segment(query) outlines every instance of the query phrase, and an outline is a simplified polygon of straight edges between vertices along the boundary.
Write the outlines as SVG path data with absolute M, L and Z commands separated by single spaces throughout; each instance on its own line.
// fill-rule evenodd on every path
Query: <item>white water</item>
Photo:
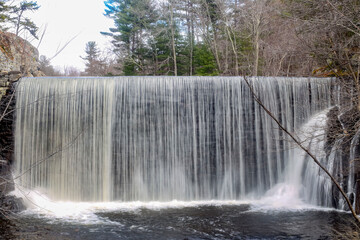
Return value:
M 298 190 L 285 185 L 280 184 L 268 191 L 264 198 L 259 199 L 237 200 L 220 200 L 198 201 L 182 201 L 174 200 L 167 202 L 154 201 L 146 202 L 139 201 L 121 202 L 117 201 L 107 202 L 81 202 L 59 201 L 52 201 L 49 197 L 38 191 L 30 190 L 28 191 L 24 190 L 20 193 L 17 189 L 13 194 L 23 198 L 28 208 L 20 214 L 24 216 L 28 216 L 41 218 L 45 218 L 50 223 L 64 222 L 88 225 L 115 225 L 122 227 L 121 222 L 113 222 L 106 218 L 99 216 L 98 213 L 124 212 L 139 213 L 145 209 L 155 211 L 166 209 L 199 208 L 206 206 L 216 206 L 220 207 L 227 206 L 234 206 L 249 205 L 249 212 L 258 212 L 267 213 L 289 211 L 302 212 L 312 210 L 329 211 L 333 211 L 334 209 L 319 207 L 305 203 L 298 198 Z
M 288 159 L 284 173 L 284 182 L 278 184 L 269 190 L 261 200 L 266 202 L 265 206 L 275 209 L 301 209 L 316 205 L 319 205 L 320 201 L 316 198 L 322 195 L 316 194 L 324 183 L 324 178 L 331 187 L 330 180 L 325 177 L 323 178 L 319 178 L 320 169 L 308 155 L 307 153 L 298 146 L 294 144 L 290 159 Z M 301 145 L 312 153 L 320 160 L 326 157 L 324 150 L 324 146 L 326 134 L 326 125 L 328 109 L 323 111 L 312 116 L 312 118 L 299 129 L 295 132 Z M 332 206 L 330 205 L 322 205 L 325 206 Z
M 89 209 L 105 209 L 112 206 L 123 208 L 131 206 L 164 206 L 175 204 L 242 203 L 257 202 L 261 209 L 301 209 L 307 206 L 306 191 L 301 191 L 303 155 L 297 152 L 271 119 L 255 103 L 242 78 L 134 77 L 116 78 L 46 78 L 24 79 L 19 84 L 17 94 L 16 142 L 16 172 L 18 184 L 28 189 L 41 189 L 41 198 L 33 197 L 32 202 L 46 210 L 56 214 L 67 214 L 66 210 L 57 213 L 56 209 L 69 208 L 69 214 L 82 215 Z M 289 130 L 293 131 L 300 128 L 314 114 L 330 106 L 330 81 L 326 79 L 252 78 L 252 82 L 261 99 Z M 98 203 L 84 203 L 84 201 L 98 201 Z M 47 196 L 42 203 L 43 193 Z

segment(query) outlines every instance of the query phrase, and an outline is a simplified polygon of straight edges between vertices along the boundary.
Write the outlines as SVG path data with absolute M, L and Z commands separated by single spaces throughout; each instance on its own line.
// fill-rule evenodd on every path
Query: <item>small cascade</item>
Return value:
M 184 201 L 195 200 L 237 200 L 262 197 L 271 188 L 284 181 L 299 184 L 304 155 L 295 151 L 286 136 L 254 101 L 247 86 L 241 77 L 118 77 L 114 78 L 24 78 L 18 84 L 15 140 L 16 176 L 19 185 L 29 189 L 38 189 L 54 200 L 81 201 L 168 201 L 176 199 Z M 251 83 L 261 99 L 290 132 L 299 129 L 315 114 L 330 107 L 331 79 L 275 78 L 250 78 Z M 292 161 L 291 166 L 286 166 L 291 158 L 301 156 L 299 161 Z M 288 174 L 287 169 L 294 170 Z
M 284 171 L 284 181 L 279 183 L 269 190 L 267 192 L 262 200 L 266 200 L 271 208 L 289 208 L 293 209 L 306 204 L 311 204 L 321 206 L 331 206 L 329 201 L 332 199 L 331 194 L 331 189 L 332 185 L 330 180 L 314 162 L 308 154 L 293 142 L 292 149 Z M 326 109 L 316 114 L 293 133 L 297 138 L 303 147 L 307 149 L 316 156 L 317 159 L 326 164 L 327 163 L 326 154 L 324 150 L 324 144 L 326 139 L 327 119 L 327 114 L 329 110 Z M 331 163 L 326 167 L 331 167 L 332 163 Z
M 296 146 L 293 152 L 294 156 L 292 160 L 289 163 L 289 168 L 286 174 L 286 182 L 291 183 L 299 189 L 299 196 L 303 201 L 314 205 L 331 207 L 331 192 L 332 184 L 329 178 L 314 162 L 312 158 L 297 146 Z M 324 146 L 326 138 L 327 120 L 327 116 L 328 110 L 324 110 L 314 116 L 305 124 L 302 127 L 298 132 L 299 139 L 303 146 L 316 156 L 320 163 L 324 164 L 325 168 L 332 172 L 333 165 L 333 161 L 327 161 L 326 154 L 324 150 Z
M 358 131 L 354 136 L 351 142 L 350 153 L 349 171 L 349 175 L 347 185 L 347 193 L 349 197 L 350 201 L 353 201 L 353 206 L 354 210 L 356 208 L 355 204 L 357 189 L 359 188 L 358 183 L 355 179 L 356 174 L 356 170 L 359 169 L 359 162 L 358 164 L 360 153 L 360 131 Z
M 323 113 L 323 118 L 316 120 L 317 116 L 309 122 L 317 121 L 324 127 L 320 127 L 319 130 L 314 132 L 316 136 L 311 138 L 309 148 L 320 162 L 338 182 L 340 186 L 344 191 L 355 209 L 357 187 L 355 178 L 358 167 L 357 159 L 359 155 L 359 144 L 360 132 L 358 132 L 352 136 L 348 134 L 343 135 L 334 140 L 333 144 L 328 144 L 327 148 L 331 147 L 327 151 L 325 144 L 327 142 L 326 129 L 330 126 L 327 126 L 327 116 Z M 327 207 L 334 207 L 338 209 L 347 210 L 349 209 L 345 200 L 340 192 L 332 182 L 328 175 L 317 166 L 313 162 L 306 154 L 304 158 L 305 160 L 302 169 L 302 175 L 304 190 L 302 196 L 305 202 L 315 205 Z M 310 129 L 316 129 L 316 127 L 310 127 Z

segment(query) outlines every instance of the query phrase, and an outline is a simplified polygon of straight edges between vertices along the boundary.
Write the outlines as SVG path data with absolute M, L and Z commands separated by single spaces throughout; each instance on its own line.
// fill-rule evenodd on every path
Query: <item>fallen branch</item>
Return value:
M 244 79 L 251 93 L 255 100 L 267 114 L 269 116 L 274 120 L 281 130 L 285 132 L 293 141 L 297 145 L 309 156 L 312 158 L 316 165 L 318 165 L 330 178 L 340 192 L 341 194 L 344 198 L 353 216 L 358 223 L 360 223 L 360 219 L 353 208 L 351 203 L 349 199 L 344 191 L 338 182 L 332 175 L 320 162 L 316 157 L 315 155 L 310 152 L 307 148 L 303 146 L 301 142 L 285 127 L 282 124 L 263 103 L 260 98 L 259 98 L 255 92 L 253 87 L 249 82 L 246 76 L 244 76 Z

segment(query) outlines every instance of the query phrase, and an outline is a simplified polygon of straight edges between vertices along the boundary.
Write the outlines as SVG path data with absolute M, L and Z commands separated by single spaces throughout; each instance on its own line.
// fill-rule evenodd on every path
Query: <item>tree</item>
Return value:
M 200 19 L 202 26 L 204 39 L 210 48 L 215 58 L 217 67 L 217 70 L 220 74 L 222 71 L 222 67 L 220 54 L 219 49 L 219 34 L 220 20 L 218 12 L 219 12 L 219 7 L 217 4 L 216 0 L 201 0 L 201 8 L 200 15 L 201 13 Z
M 202 44 L 198 44 L 195 46 L 194 53 L 194 74 L 200 76 L 214 76 L 218 75 L 217 69 L 216 67 L 216 63 L 215 59 L 213 55 L 206 45 Z
M 149 74 L 149 67 L 152 59 L 151 56 L 151 49 L 147 43 L 147 40 L 151 38 L 151 30 L 158 18 L 154 3 L 149 0 L 136 0 L 131 1 L 127 0 L 123 1 L 117 0 L 109 0 L 105 2 L 105 15 L 113 19 L 115 24 L 115 28 L 111 28 L 109 33 L 102 33 L 113 37 L 112 43 L 113 43 L 115 52 L 122 52 L 124 59 L 124 71 L 125 75 Z
M 40 7 L 37 3 L 36 1 L 23 1 L 18 5 L 20 6 L 12 6 L 10 11 L 11 15 L 10 16 L 10 20 L 14 26 L 16 36 L 19 36 L 19 34 L 25 31 L 30 33 L 33 37 L 37 38 L 36 34 L 38 29 L 38 28 L 33 21 L 28 18 L 24 16 L 24 13 L 28 11 L 35 11 L 39 9 Z
M 77 77 L 81 75 L 81 74 L 80 70 L 73 66 L 64 66 L 63 71 L 63 75 L 66 76 L 73 76 Z
M 153 41 L 152 40 L 153 50 L 153 54 L 161 53 L 161 58 L 156 59 L 162 61 L 160 68 L 160 73 L 166 73 L 168 75 L 189 75 L 189 69 L 188 56 L 186 42 L 184 38 L 185 30 L 182 25 L 182 11 L 183 7 L 181 3 L 172 0 L 161 3 L 159 11 L 160 16 L 152 31 Z
M 100 59 L 100 51 L 97 46 L 96 42 L 92 41 L 91 41 L 86 44 L 85 50 L 86 56 L 81 58 L 86 61 L 85 62 L 85 66 L 86 66 L 85 70 L 85 74 L 89 76 L 104 75 L 104 65 L 105 65 Z
M 7 29 L 3 26 L 2 26 L 4 22 L 6 22 L 9 18 L 9 9 L 10 7 L 6 4 L 7 0 L 1 0 L 0 3 L 0 24 L 1 24 L 0 28 L 1 30 L 5 30 Z
M 108 52 L 102 51 L 97 46 L 96 42 L 92 41 L 91 41 L 86 44 L 85 51 L 86 55 L 84 57 L 80 57 L 85 61 L 85 71 L 81 74 L 88 76 L 111 76 L 118 75 L 122 72 L 119 69 L 120 64 L 118 63 L 116 59 L 114 59 L 113 55 Z
M 61 76 L 62 74 L 51 65 L 51 59 L 50 59 L 43 55 L 41 55 L 38 62 L 39 62 L 39 70 L 47 76 Z
M 357 0 L 345 0 L 341 1 L 331 0 L 307 1 L 304 0 L 298 1 L 293 0 L 286 3 L 287 9 L 291 19 L 298 25 L 297 34 L 306 45 L 308 54 L 314 58 L 318 66 L 314 69 L 314 73 L 322 76 L 336 76 L 340 81 L 340 85 L 345 92 L 351 93 L 349 105 L 354 104 L 360 112 L 360 52 L 359 48 L 360 44 L 360 31 L 359 22 L 360 2 Z
M 284 4 L 279 1 L 269 1 L 263 16 L 267 27 L 263 29 L 263 33 L 261 36 L 260 47 L 261 73 L 266 76 L 311 76 L 315 63 L 314 59 L 308 54 L 307 45 L 297 34 L 298 25 L 296 21 L 291 21 L 288 16 L 288 12 Z M 313 38 L 310 35 L 309 38 Z
M 269 0 L 264 0 L 262 1 L 255 1 L 252 5 L 249 10 L 249 14 L 247 15 L 249 18 L 248 26 L 251 33 L 254 52 L 254 58 L 252 74 L 253 76 L 257 76 L 259 74 L 260 50 L 261 39 L 263 34 L 266 30 L 267 28 L 268 20 L 266 17 L 266 12 L 269 4 Z
M 194 73 L 194 60 L 195 38 L 195 33 L 196 9 L 198 9 L 198 5 L 196 0 L 186 0 L 180 8 L 181 12 L 185 13 L 180 17 L 186 20 L 186 24 L 187 30 L 186 28 L 187 34 L 186 32 L 187 40 L 187 44 L 185 48 L 185 50 L 188 60 L 187 59 L 188 64 L 187 69 L 188 67 L 188 74 L 186 75 L 192 76 Z
M 174 12 L 174 1 L 172 0 L 170 0 L 169 3 L 170 20 L 169 25 L 170 23 L 171 35 L 171 39 L 172 53 L 174 65 L 174 75 L 176 76 L 178 75 L 177 68 L 176 50 L 175 41 L 175 30 Z
M 329 70 L 328 61 L 333 68 L 337 60 L 327 57 L 335 52 L 328 52 L 341 42 L 348 45 L 342 49 L 348 49 L 349 59 L 353 62 L 357 55 L 356 50 L 358 43 L 353 41 L 358 34 L 359 30 L 357 17 L 359 1 L 353 0 L 338 1 L 332 0 L 311 1 L 307 0 L 263 0 L 259 1 L 245 0 L 188 0 L 184 1 L 172 0 L 154 2 L 150 1 L 108 0 L 105 4 L 105 15 L 113 19 L 115 27 L 105 34 L 111 36 L 114 49 L 123 65 L 124 75 L 192 75 L 196 74 L 195 63 L 207 59 L 206 66 L 212 66 L 215 59 L 215 68 L 209 74 L 216 72 L 220 75 L 238 75 L 242 73 L 253 75 L 307 76 L 314 75 L 313 70 L 317 68 L 316 74 L 331 75 L 335 76 L 334 71 Z M 331 47 L 327 49 L 327 56 L 315 53 L 316 51 L 324 53 L 324 44 Z M 341 70 L 338 65 L 335 70 L 350 76 L 349 71 Z M 211 58 L 204 58 L 205 49 L 214 56 Z M 356 73 L 357 64 L 352 64 L 352 72 Z M 337 53 L 338 57 L 346 58 L 346 53 Z M 360 84 L 352 81 L 355 85 L 360 91 Z M 322 14 L 325 10 L 331 14 Z M 341 20 L 334 23 L 334 19 Z M 320 55 L 323 59 L 319 60 Z

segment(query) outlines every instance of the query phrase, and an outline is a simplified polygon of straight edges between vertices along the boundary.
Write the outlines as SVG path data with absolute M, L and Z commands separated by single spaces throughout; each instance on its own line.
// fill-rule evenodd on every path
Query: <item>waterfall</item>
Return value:
M 205 200 L 216 199 L 220 200 L 258 198 L 275 185 L 287 179 L 285 172 L 294 152 L 289 140 L 278 127 L 254 101 L 247 86 L 241 77 L 116 77 L 112 78 L 23 78 L 17 86 L 15 145 L 15 172 L 19 185 L 29 189 L 40 189 L 53 199 L 77 201 L 134 201 Z M 290 132 L 299 129 L 314 114 L 330 106 L 331 79 L 250 77 L 251 83 L 263 102 Z
M 332 183 L 329 177 L 321 170 L 319 166 L 314 163 L 310 156 L 297 146 L 296 145 L 292 153 L 293 155 L 288 164 L 288 168 L 285 172 L 285 183 L 289 184 L 294 187 L 299 195 L 305 202 L 322 206 L 332 206 L 331 202 L 332 198 Z M 316 114 L 306 123 L 302 127 L 296 131 L 301 144 L 312 153 L 313 153 L 318 160 L 328 169 L 330 173 L 334 173 L 333 169 L 334 161 L 327 161 L 324 145 L 326 141 L 326 127 L 328 109 Z

